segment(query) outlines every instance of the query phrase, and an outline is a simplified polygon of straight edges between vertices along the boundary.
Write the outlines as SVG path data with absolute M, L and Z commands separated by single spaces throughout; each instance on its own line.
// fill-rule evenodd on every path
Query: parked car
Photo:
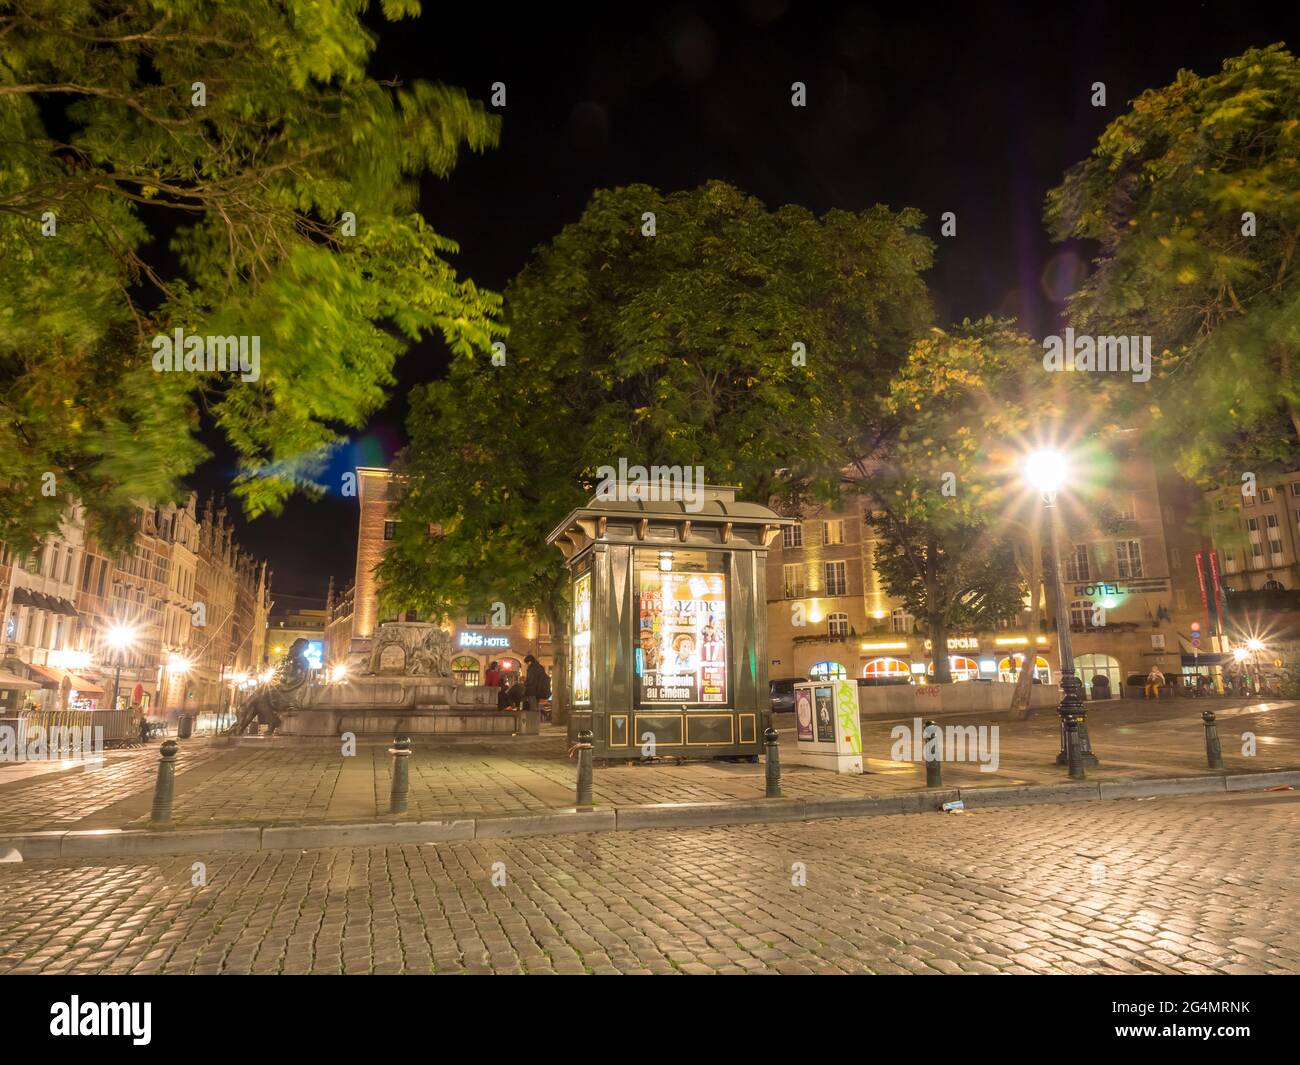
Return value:
M 793 712 L 795 707 L 794 686 L 798 683 L 806 682 L 807 678 L 802 677 L 772 679 L 769 683 L 770 695 L 770 707 L 773 712 Z

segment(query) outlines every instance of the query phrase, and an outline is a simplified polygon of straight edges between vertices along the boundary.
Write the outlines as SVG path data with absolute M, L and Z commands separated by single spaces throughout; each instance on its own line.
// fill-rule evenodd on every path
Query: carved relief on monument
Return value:
M 428 622 L 391 622 L 380 624 L 375 634 L 370 659 L 369 672 L 375 674 L 450 677 L 451 641 L 450 633 Z

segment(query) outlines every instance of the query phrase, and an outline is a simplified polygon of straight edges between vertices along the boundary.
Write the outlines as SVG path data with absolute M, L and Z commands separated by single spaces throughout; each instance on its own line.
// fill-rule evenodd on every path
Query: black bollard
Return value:
M 923 733 L 924 746 L 923 750 L 926 772 L 926 788 L 937 788 L 942 786 L 941 760 L 942 756 L 941 743 L 937 726 L 933 720 L 924 722 Z
M 1222 757 L 1220 740 L 1217 731 L 1216 719 L 1213 711 L 1206 711 L 1201 715 L 1204 724 L 1207 761 L 1209 769 L 1224 769 Z
M 160 758 L 151 814 L 151 822 L 155 824 L 164 824 L 170 822 L 172 809 L 174 789 L 175 759 L 178 749 L 176 741 L 169 739 L 160 744 Z
M 408 808 L 409 786 L 409 763 L 411 743 L 409 737 L 400 735 L 395 738 L 394 745 L 389 752 L 393 757 L 390 797 L 390 813 L 405 813 Z
M 593 749 L 592 745 L 593 733 L 588 728 L 578 731 L 575 747 L 577 755 L 577 772 L 576 805 L 580 807 L 589 807 L 593 805 Z
M 1079 718 L 1073 714 L 1068 714 L 1062 719 L 1065 729 L 1068 775 L 1070 779 L 1081 780 L 1085 779 L 1086 774 L 1084 769 L 1079 731 Z
M 781 784 L 781 774 L 779 752 L 779 739 L 777 731 L 772 727 L 767 727 L 764 733 L 766 763 L 765 768 L 765 782 L 766 786 L 765 797 L 770 798 L 777 798 L 782 797 Z

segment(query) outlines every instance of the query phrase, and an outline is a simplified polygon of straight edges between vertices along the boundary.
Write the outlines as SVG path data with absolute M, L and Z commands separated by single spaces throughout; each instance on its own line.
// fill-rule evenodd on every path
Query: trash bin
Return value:
M 193 716 L 185 714 L 180 714 L 177 719 L 178 730 L 177 735 L 179 739 L 187 739 L 191 737 L 193 728 L 194 720 Z

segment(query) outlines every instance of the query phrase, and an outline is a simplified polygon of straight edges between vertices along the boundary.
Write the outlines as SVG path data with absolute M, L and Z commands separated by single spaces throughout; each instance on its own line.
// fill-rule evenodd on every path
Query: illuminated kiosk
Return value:
M 701 486 L 694 500 L 653 498 L 646 484 L 620 483 L 609 500 L 596 497 L 567 516 L 547 539 L 561 549 L 571 573 L 568 672 L 571 741 L 582 728 L 592 729 L 595 758 L 756 756 L 760 753 L 769 713 L 765 570 L 768 546 L 784 526 L 795 524 L 762 505 L 736 501 L 736 487 Z

